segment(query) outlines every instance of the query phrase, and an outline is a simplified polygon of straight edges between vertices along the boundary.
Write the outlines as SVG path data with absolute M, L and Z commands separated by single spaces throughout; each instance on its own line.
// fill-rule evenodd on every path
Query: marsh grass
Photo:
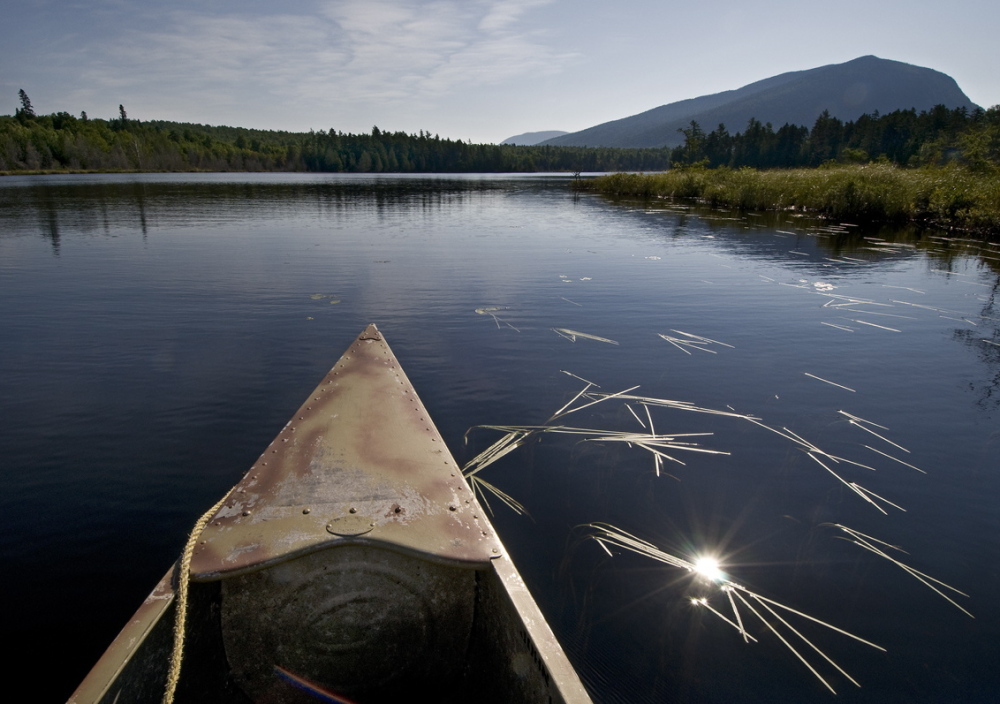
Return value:
M 1000 236 L 1000 171 L 974 171 L 960 167 L 907 169 L 881 164 L 835 166 L 813 169 L 768 170 L 690 167 L 653 174 L 618 173 L 600 177 L 589 183 L 589 188 L 603 194 L 622 197 L 693 199 L 711 206 L 733 208 L 745 211 L 778 210 L 811 212 L 840 220 L 864 222 L 914 222 L 942 228 Z

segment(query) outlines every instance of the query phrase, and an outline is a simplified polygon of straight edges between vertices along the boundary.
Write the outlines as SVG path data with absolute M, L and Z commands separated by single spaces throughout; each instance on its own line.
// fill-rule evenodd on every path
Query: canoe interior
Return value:
M 350 703 L 377 704 L 426 691 L 438 702 L 581 702 L 590 701 L 508 558 L 494 560 L 488 569 L 473 570 L 425 561 L 378 547 L 355 545 L 329 548 L 268 569 L 228 580 L 191 584 L 184 663 L 175 701 L 244 704 L 251 702 L 316 702 L 317 698 L 275 673 L 276 664 Z M 70 702 L 159 702 L 163 692 L 171 655 L 174 601 L 160 592 L 157 609 L 141 642 L 115 644 L 130 651 L 122 667 L 121 657 L 99 665 Z M 305 615 L 306 622 L 296 628 L 292 623 Z

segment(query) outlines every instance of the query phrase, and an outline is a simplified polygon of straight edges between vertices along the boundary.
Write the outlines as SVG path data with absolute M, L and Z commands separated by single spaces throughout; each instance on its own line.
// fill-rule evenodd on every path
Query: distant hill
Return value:
M 568 134 L 566 131 L 550 130 L 548 131 L 528 132 L 510 137 L 502 141 L 501 144 L 508 145 L 513 145 L 532 146 L 557 137 Z
M 826 109 L 834 117 L 847 121 L 877 111 L 883 114 L 901 109 L 928 110 L 939 103 L 949 108 L 964 107 L 971 110 L 976 107 L 950 76 L 934 70 L 871 56 L 865 56 L 845 63 L 786 73 L 749 84 L 738 89 L 667 104 L 633 116 L 605 123 L 577 132 L 546 140 L 544 144 L 553 146 L 650 147 L 677 146 L 685 140 L 678 129 L 687 127 L 694 120 L 707 132 L 714 130 L 722 122 L 731 133 L 743 131 L 752 117 L 777 129 L 786 123 L 811 128 L 819 115 Z

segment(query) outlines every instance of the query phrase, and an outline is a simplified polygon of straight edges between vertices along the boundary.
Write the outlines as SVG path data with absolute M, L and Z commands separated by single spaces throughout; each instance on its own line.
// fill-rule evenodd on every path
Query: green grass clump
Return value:
M 884 164 L 830 166 L 814 169 L 770 170 L 688 167 L 655 174 L 634 174 L 618 173 L 600 177 L 590 184 L 591 189 L 604 194 L 623 197 L 694 199 L 705 204 L 748 210 L 793 210 L 814 213 L 841 220 L 865 222 L 914 222 L 949 229 L 1000 236 L 1000 171 L 975 171 L 958 167 L 906 169 Z

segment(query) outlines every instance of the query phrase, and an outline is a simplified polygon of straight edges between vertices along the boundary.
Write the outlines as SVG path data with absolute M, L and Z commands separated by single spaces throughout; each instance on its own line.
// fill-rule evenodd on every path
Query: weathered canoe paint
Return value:
M 372 324 L 362 333 L 229 495 L 201 536 L 193 561 L 185 660 L 176 701 L 261 702 L 316 702 L 315 697 L 289 683 L 298 677 L 313 688 L 366 704 L 430 691 L 435 701 L 534 702 L 587 702 L 591 701 L 381 333 Z M 73 703 L 160 701 L 169 664 L 175 590 L 171 569 L 69 700 Z
M 200 582 L 243 572 L 344 541 L 382 544 L 401 551 L 460 566 L 483 567 L 501 549 L 444 442 L 388 345 L 374 326 L 369 326 L 346 352 L 240 482 L 205 531 L 192 563 L 192 576 Z

